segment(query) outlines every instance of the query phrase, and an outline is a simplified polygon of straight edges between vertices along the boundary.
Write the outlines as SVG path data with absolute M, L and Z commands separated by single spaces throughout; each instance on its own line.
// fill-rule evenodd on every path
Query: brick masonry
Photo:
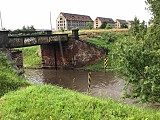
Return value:
M 14 62 L 14 64 L 16 64 L 18 68 L 23 68 L 23 58 L 22 51 L 16 50 L 11 50 L 11 56 Z
M 42 63 L 42 67 L 53 67 L 60 68 L 58 67 L 69 68 L 73 68 L 71 67 L 77 68 L 81 67 L 85 65 L 90 65 L 95 63 L 99 61 L 104 58 L 105 58 L 106 54 L 106 52 L 102 49 L 97 48 L 96 46 L 90 45 L 90 44 L 80 40 L 77 40 L 70 38 L 69 37 L 69 41 L 63 44 L 58 42 L 53 44 L 47 45 L 41 45 L 41 51 Z

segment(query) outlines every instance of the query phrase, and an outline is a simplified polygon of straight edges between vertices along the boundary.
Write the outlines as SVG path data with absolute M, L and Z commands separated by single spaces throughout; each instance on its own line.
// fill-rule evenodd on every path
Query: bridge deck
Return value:
M 52 34 L 50 35 L 35 35 L 19 36 L 9 36 L 8 39 L 7 47 L 9 48 L 13 48 L 24 47 L 38 45 L 45 44 L 49 44 L 61 41 L 61 42 L 65 42 L 68 41 L 68 34 Z

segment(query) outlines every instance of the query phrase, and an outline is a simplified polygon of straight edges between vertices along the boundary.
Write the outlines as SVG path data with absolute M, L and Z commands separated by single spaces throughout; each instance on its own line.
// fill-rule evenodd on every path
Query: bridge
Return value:
M 14 48 L 25 47 L 31 46 L 40 45 L 39 54 L 41 58 L 42 62 L 42 67 L 51 67 L 56 69 L 61 67 L 65 68 L 76 67 L 81 67 L 88 64 L 92 64 L 99 61 L 100 60 L 105 57 L 106 53 L 106 51 L 91 45 L 85 42 L 86 41 L 79 40 L 78 30 L 72 30 L 72 36 L 70 37 L 66 34 L 53 34 L 33 35 L 28 35 L 18 36 L 8 35 L 8 31 L 0 31 L 0 48 L 5 48 L 9 50 L 10 50 L 11 55 L 12 56 L 8 58 L 13 58 L 17 65 L 20 64 L 19 66 L 22 67 L 23 65 L 23 53 L 19 51 L 15 52 L 16 51 L 12 49 Z M 9 55 L 9 52 L 4 52 L 8 55 Z
M 68 34 L 52 34 L 36 35 L 32 35 L 16 36 L 6 36 L 8 35 L 8 31 L 1 31 L 0 38 L 0 47 L 15 48 L 21 47 L 25 47 L 37 45 L 48 44 L 52 44 L 56 42 L 67 42 L 68 40 Z

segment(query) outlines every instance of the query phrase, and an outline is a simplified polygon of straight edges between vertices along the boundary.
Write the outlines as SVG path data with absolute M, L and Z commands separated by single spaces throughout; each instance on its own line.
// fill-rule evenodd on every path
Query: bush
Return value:
M 137 25 L 133 28 L 131 29 L 131 33 L 134 33 L 120 41 L 116 43 L 114 47 L 110 53 L 109 58 L 112 63 L 111 65 L 113 69 L 119 72 L 124 78 L 126 82 L 126 84 L 124 88 L 125 92 L 125 97 L 134 98 L 138 99 L 141 102 L 160 102 L 160 93 L 159 95 L 160 87 L 160 80 L 159 82 L 160 76 L 160 45 L 159 40 L 157 40 L 159 34 L 157 34 L 158 30 L 155 35 L 153 31 L 149 29 L 146 35 L 145 32 L 145 27 L 141 26 L 145 24 L 139 23 L 139 25 Z

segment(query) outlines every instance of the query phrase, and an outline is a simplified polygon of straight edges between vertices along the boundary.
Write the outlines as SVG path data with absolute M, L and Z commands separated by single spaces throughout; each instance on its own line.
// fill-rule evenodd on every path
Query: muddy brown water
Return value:
M 36 84 L 42 84 L 47 83 L 60 86 L 64 88 L 65 88 L 88 94 L 87 90 L 88 88 L 88 75 L 89 71 L 68 70 L 62 70 L 44 69 L 25 69 L 25 78 L 29 81 Z M 116 101 L 124 103 L 131 105 L 135 105 L 132 100 L 128 99 L 123 100 L 121 99 L 123 86 L 124 86 L 124 82 L 122 79 L 115 77 L 115 75 L 111 72 L 106 72 L 108 73 L 102 72 L 93 72 L 92 70 L 91 75 L 91 84 L 89 92 L 90 95 L 95 97 L 106 98 L 111 98 Z M 136 106 L 143 107 L 143 108 L 147 106 L 146 105 L 142 105 L 136 104 Z

